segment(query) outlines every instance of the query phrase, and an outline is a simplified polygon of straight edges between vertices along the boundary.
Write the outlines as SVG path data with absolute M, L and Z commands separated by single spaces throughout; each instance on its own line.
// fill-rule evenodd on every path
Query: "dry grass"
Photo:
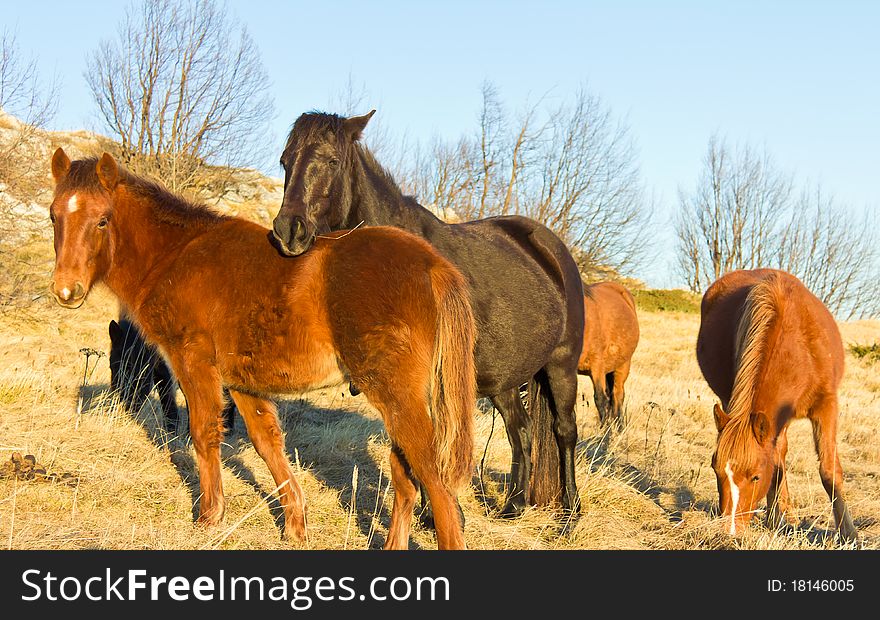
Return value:
M 251 445 L 240 421 L 223 451 L 223 482 L 229 505 L 224 526 L 209 530 L 192 524 L 199 488 L 192 447 L 186 434 L 172 437 L 162 431 L 155 397 L 137 414 L 128 413 L 106 392 L 110 373 L 103 357 L 85 389 L 80 390 L 85 360 L 79 348 L 108 349 L 107 323 L 115 314 L 115 304 L 106 293 L 97 290 L 81 310 L 70 313 L 40 300 L 28 314 L 0 317 L 0 457 L 7 459 L 13 450 L 33 454 L 52 470 L 78 473 L 78 487 L 0 479 L 0 544 L 17 548 L 288 548 L 279 537 L 271 476 Z M 625 433 L 601 437 L 587 383 L 582 380 L 583 397 L 578 406 L 580 440 L 577 470 L 584 514 L 569 524 L 551 511 L 534 509 L 513 522 L 490 516 L 503 495 L 510 454 L 500 416 L 488 443 L 493 413 L 476 411 L 477 462 L 486 448 L 486 470 L 462 498 L 468 547 L 500 549 L 607 549 L 822 548 L 832 546 L 829 503 L 820 484 L 808 423 L 794 425 L 790 433 L 790 489 L 802 530 L 778 534 L 757 526 L 741 540 L 730 540 L 710 513 L 716 501 L 715 478 L 708 464 L 715 440 L 710 410 L 713 400 L 692 356 L 699 317 L 688 313 L 641 313 L 642 336 L 629 385 L 629 425 Z M 281 406 L 287 446 L 308 501 L 308 548 L 361 549 L 381 547 L 388 526 L 393 493 L 389 488 L 388 441 L 379 418 L 362 396 L 353 397 L 342 389 L 311 394 Z M 880 368 L 849 356 L 843 389 L 839 444 L 853 512 L 867 547 L 878 548 L 880 500 L 877 398 L 880 391 Z M 872 342 L 880 336 L 878 321 L 842 325 L 845 342 Z M 415 526 L 412 547 L 435 548 L 433 533 Z M 352 504 L 352 484 L 355 467 L 357 488 Z

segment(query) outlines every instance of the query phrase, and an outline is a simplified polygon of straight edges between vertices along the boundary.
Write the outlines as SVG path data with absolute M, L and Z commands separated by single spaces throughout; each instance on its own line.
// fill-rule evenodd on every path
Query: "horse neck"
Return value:
M 115 202 L 111 243 L 111 262 L 104 281 L 118 298 L 126 313 L 135 312 L 149 291 L 145 281 L 164 264 L 168 264 L 190 240 L 202 232 L 194 228 L 192 230 L 162 222 L 151 216 L 153 206 L 149 199 L 132 196 L 123 185 L 117 189 Z
M 413 199 L 404 195 L 394 181 L 381 170 L 371 155 L 359 148 L 356 152 L 352 179 L 352 204 L 347 220 L 343 223 L 343 227 L 352 228 L 362 223 L 367 226 L 392 226 L 403 229 L 423 237 L 430 238 L 447 225 Z

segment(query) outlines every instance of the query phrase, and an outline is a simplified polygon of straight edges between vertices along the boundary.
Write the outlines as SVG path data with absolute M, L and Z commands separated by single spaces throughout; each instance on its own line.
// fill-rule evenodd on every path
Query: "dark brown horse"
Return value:
M 600 421 L 603 425 L 609 422 L 616 422 L 618 428 L 624 427 L 623 408 L 625 393 L 625 383 L 630 372 L 631 360 L 638 343 L 640 334 L 635 302 L 629 291 L 619 284 L 612 282 L 601 282 L 585 287 L 585 318 L 584 341 L 578 368 L 579 373 L 591 377 L 594 389 L 594 398 Z
M 576 511 L 578 502 L 574 465 L 577 434 L 574 408 L 577 396 L 577 362 L 583 346 L 583 289 L 578 268 L 566 246 L 550 229 L 535 221 L 519 216 L 496 217 L 459 224 L 446 224 L 403 192 L 359 140 L 371 114 L 346 119 L 333 114 L 311 113 L 301 115 L 294 125 L 280 161 L 285 170 L 284 199 L 272 229 L 284 255 L 298 256 L 312 246 L 318 234 L 359 226 L 392 225 L 426 238 L 436 250 L 459 268 L 468 281 L 478 330 L 475 358 L 479 394 L 490 397 L 504 419 L 512 453 L 511 490 L 501 515 L 519 515 L 527 504 L 551 504 L 560 499 L 565 508 Z M 529 411 L 519 397 L 519 386 L 529 383 Z
M 842 469 L 837 454 L 838 389 L 844 370 L 844 352 L 837 325 L 826 307 L 795 276 L 773 269 L 730 272 L 711 285 L 702 299 L 701 324 L 697 344 L 697 357 L 705 379 L 722 402 L 713 410 L 719 435 L 712 465 L 717 477 L 721 513 L 730 517 L 730 532 L 733 536 L 750 522 L 760 501 L 767 497 L 769 523 L 776 528 L 789 505 L 785 468 L 788 424 L 794 419 L 807 418 L 812 424 L 822 483 L 831 500 L 833 512 L 841 537 L 850 542 L 858 536 L 844 497 Z
M 104 283 L 118 297 L 149 343 L 157 348 L 168 362 L 187 399 L 191 434 L 197 457 L 201 495 L 199 522 L 216 525 L 223 517 L 225 505 L 220 475 L 222 387 L 228 387 L 255 447 L 268 466 L 279 489 L 285 516 L 284 535 L 299 541 L 305 538 L 304 498 L 283 451 L 283 438 L 275 407 L 267 395 L 299 392 L 353 380 L 381 414 L 392 442 L 391 467 L 395 498 L 386 549 L 407 549 L 417 479 L 425 485 L 433 503 L 439 548 L 456 549 L 465 546 L 455 495 L 470 480 L 473 447 L 472 422 L 474 395 L 473 339 L 475 330 L 465 282 L 460 273 L 421 239 L 393 228 L 363 229 L 321 240 L 310 253 L 294 260 L 281 257 L 269 241 L 269 231 L 259 225 L 187 203 L 159 186 L 120 170 L 111 155 L 72 162 L 60 148 L 51 159 L 56 188 L 50 213 L 54 228 L 56 260 L 52 288 L 61 306 L 79 308 L 94 285 Z

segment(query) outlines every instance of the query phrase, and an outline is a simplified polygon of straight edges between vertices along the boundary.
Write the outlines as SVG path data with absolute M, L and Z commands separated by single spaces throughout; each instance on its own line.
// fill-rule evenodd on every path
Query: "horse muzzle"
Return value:
M 298 256 L 302 254 L 310 248 L 314 242 L 316 234 L 314 230 L 300 217 L 294 215 L 289 224 L 284 222 L 277 216 L 274 222 L 272 234 L 277 243 L 279 249 L 282 254 L 286 256 Z
M 74 283 L 61 285 L 57 283 L 53 283 L 52 292 L 55 297 L 57 302 L 62 306 L 66 308 L 73 309 L 79 308 L 84 302 L 87 294 L 87 291 L 81 282 L 77 281 Z

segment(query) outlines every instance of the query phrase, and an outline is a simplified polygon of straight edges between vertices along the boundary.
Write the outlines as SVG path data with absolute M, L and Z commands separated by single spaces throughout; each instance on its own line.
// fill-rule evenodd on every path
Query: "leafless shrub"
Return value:
M 394 170 L 404 189 L 440 212 L 454 211 L 459 219 L 464 221 L 498 215 L 518 214 L 530 217 L 550 227 L 570 246 L 585 272 L 617 273 L 635 268 L 646 255 L 645 230 L 649 218 L 634 145 L 626 126 L 616 120 L 599 98 L 585 90 L 579 91 L 572 102 L 547 110 L 543 98 L 522 108 L 517 115 L 511 115 L 502 104 L 496 88 L 489 82 L 482 84 L 482 101 L 475 132 L 453 140 L 435 139 L 428 148 L 418 145 L 412 150 L 408 166 Z
M 876 314 L 880 309 L 880 287 L 875 276 L 880 266 L 877 244 L 876 224 L 868 213 L 860 217 L 818 188 L 796 191 L 792 177 L 779 169 L 767 153 L 759 153 L 747 146 L 732 151 L 716 137 L 711 137 L 705 158 L 703 172 L 693 192 L 680 191 L 679 212 L 676 227 L 678 242 L 677 260 L 679 272 L 693 292 L 701 292 L 723 274 L 732 270 L 765 267 L 779 268 L 793 273 L 837 315 L 845 319 Z
M 45 159 L 35 155 L 35 145 L 42 140 L 45 125 L 52 119 L 57 103 L 57 83 L 53 80 L 46 83 L 39 77 L 35 60 L 24 57 L 19 49 L 14 33 L 4 30 L 0 39 L 0 264 L 0 311 L 28 304 L 36 292 L 34 284 L 43 281 L 40 277 L 46 270 L 46 260 L 35 248 L 45 227 L 46 213 L 35 204 L 46 198 L 40 194 L 45 187 Z
M 268 92 L 269 83 L 256 45 L 245 27 L 229 16 L 225 7 L 211 0 L 145 0 L 129 8 L 119 27 L 116 40 L 102 42 L 89 59 L 86 77 L 103 124 L 120 143 L 120 155 L 125 164 L 135 172 L 159 177 L 173 191 L 198 190 L 208 164 L 231 166 L 254 165 L 264 144 L 273 108 Z M 224 186 L 214 171 L 213 186 Z

